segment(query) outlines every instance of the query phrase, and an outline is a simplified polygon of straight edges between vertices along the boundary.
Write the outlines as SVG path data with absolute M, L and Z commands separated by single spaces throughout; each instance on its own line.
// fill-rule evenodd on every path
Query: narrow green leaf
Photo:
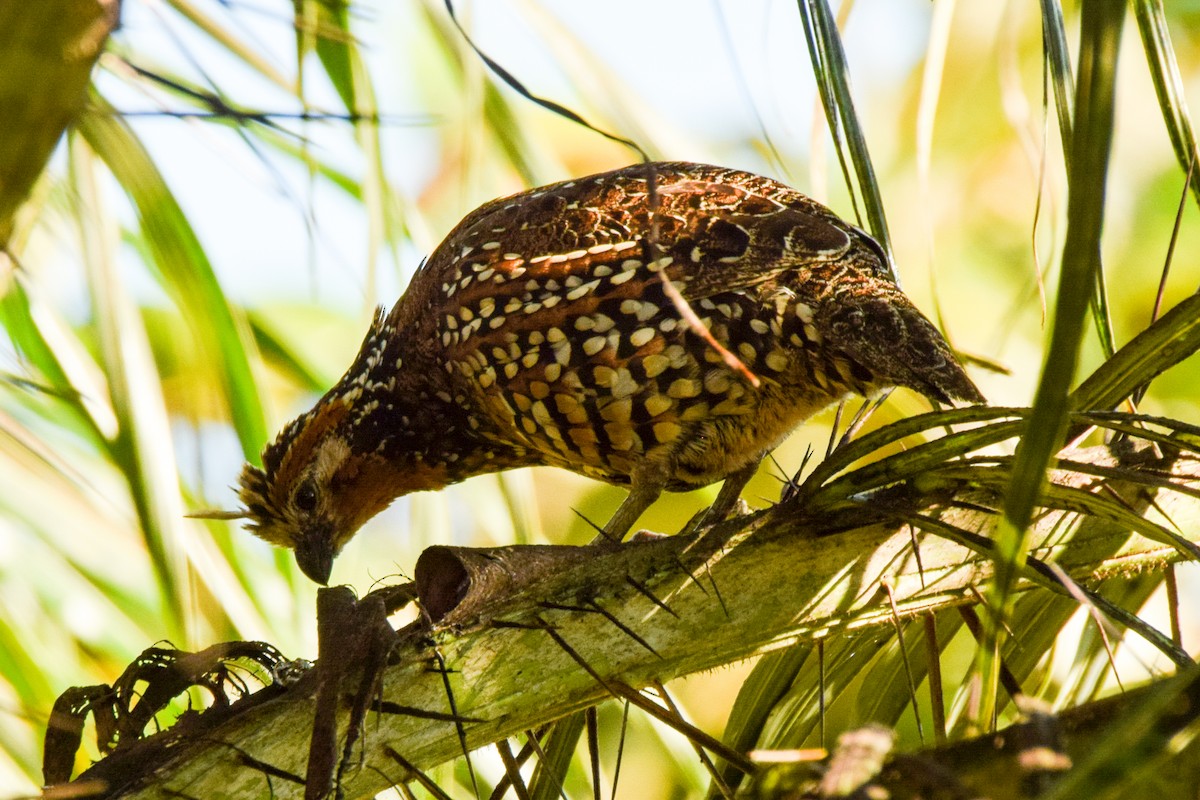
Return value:
M 118 424 L 113 454 L 127 481 L 142 533 L 168 614 L 172 638 L 189 641 L 186 610 L 190 593 L 186 559 L 181 548 L 183 512 L 168 418 L 149 342 L 134 302 L 125 289 L 119 268 L 114 262 L 116 247 L 115 220 L 108 218 L 96 184 L 94 157 L 78 140 L 71 150 L 71 168 L 81 193 L 79 219 L 89 278 L 87 282 L 99 332 L 100 351 Z
M 399 206 L 393 199 L 385 176 L 379 132 L 379 110 L 370 76 L 350 27 L 350 4 L 342 0 L 335 2 L 308 2 L 301 3 L 306 9 L 315 8 L 315 13 L 305 10 L 306 19 L 317 19 L 316 53 L 348 113 L 352 114 L 357 141 L 366 163 L 361 181 L 362 199 L 367 219 L 367 306 L 371 307 L 378 302 L 375 291 L 380 249 L 389 236 L 389 227 L 400 227 L 392 212 Z
M 1053 87 L 1064 160 L 1069 173 L 1071 164 L 1074 110 L 1073 99 L 1075 88 L 1070 66 L 1069 54 L 1061 5 L 1057 0 L 1042 0 L 1043 44 L 1050 79 Z M 1112 327 L 1110 306 L 1102 262 L 1097 255 L 1096 275 L 1093 294 L 1089 306 L 1102 351 L 1109 358 L 1117 348 Z
M 260 314 L 250 314 L 249 319 L 257 346 L 264 359 L 270 363 L 273 368 L 301 386 L 307 392 L 322 394 L 332 385 L 332 381 L 299 355 L 291 342 L 285 336 L 280 336 Z
M 1051 486 L 1045 497 L 1045 507 L 1073 512 L 1095 519 L 1106 519 L 1121 527 L 1150 539 L 1175 548 L 1185 558 L 1200 561 L 1200 546 L 1166 527 L 1153 522 L 1112 499 L 1077 488 L 1056 485 Z
M 272 147 L 283 154 L 304 164 L 312 173 L 325 179 L 332 186 L 340 190 L 353 200 L 361 202 L 363 198 L 363 190 L 360 182 L 343 170 L 329 163 L 316 159 L 306 141 L 269 127 L 262 127 L 255 131 L 257 141 Z
M 871 688 L 869 692 L 859 692 L 854 723 L 876 722 L 893 727 L 899 724 L 904 714 L 913 708 L 909 682 L 910 671 L 914 686 L 920 687 L 928 676 L 929 664 L 926 655 L 925 630 L 919 619 L 908 618 L 901 621 L 904 632 L 903 645 L 907 652 L 907 669 L 900 650 L 901 640 L 897 637 L 892 638 L 887 647 L 864 675 L 863 685 Z M 964 622 L 958 613 L 941 613 L 936 616 L 937 642 L 948 644 Z M 920 721 L 922 726 L 929 721 L 928 692 L 918 692 L 917 701 L 922 717 Z M 933 745 L 932 732 L 925 730 L 922 737 L 924 745 Z
M 539 171 L 533 156 L 535 150 L 526 134 L 515 109 L 501 91 L 490 80 L 484 80 L 482 89 L 483 97 L 483 116 L 495 138 L 501 152 L 526 185 L 533 186 L 543 182 L 539 177 Z
M 1098 258 L 1096 265 L 1096 272 L 1094 289 L 1089 306 L 1092 318 L 1093 325 L 1097 333 L 1101 350 L 1105 358 L 1111 357 L 1116 350 L 1115 337 L 1112 326 L 1111 313 L 1111 307 L 1109 302 L 1103 260 Z
M 1123 505 L 1103 495 L 1072 487 L 1056 484 L 1050 484 L 1043 489 L 1039 506 L 1046 509 L 1052 509 L 1074 513 L 1092 519 L 1106 519 L 1124 529 L 1177 549 L 1185 558 L 1200 561 L 1200 546 L 1186 538 L 1132 511 Z M 1007 483 L 1005 465 L 1001 463 L 992 468 L 972 470 L 970 478 L 973 484 L 1000 492 Z
M 1108 620 L 1102 616 L 1099 623 L 1089 609 L 1088 619 L 1080 635 L 1067 645 L 1074 649 L 1071 667 L 1059 688 L 1055 704 L 1061 708 L 1072 708 L 1111 694 L 1113 683 L 1122 686 L 1126 676 L 1123 671 L 1117 672 L 1105 644 L 1105 638 L 1111 648 L 1123 648 L 1126 644 L 1122 630 L 1115 630 Z M 1164 581 L 1162 573 L 1145 573 L 1137 575 L 1106 580 L 1094 589 L 1120 608 L 1141 609 L 1162 586 Z
M 253 352 L 252 337 L 243 319 L 235 314 L 192 227 L 151 159 L 130 128 L 103 99 L 93 96 L 93 109 L 82 116 L 78 129 L 92 148 L 104 161 L 135 206 L 156 276 L 180 309 L 210 362 L 217 369 L 231 417 L 247 460 L 256 462 L 267 432 L 260 396 L 250 363 Z
M 1027 693 L 1036 693 L 1037 682 L 1044 681 L 1043 672 L 1050 668 L 1049 660 L 1055 647 L 1060 646 L 1059 638 L 1064 628 L 1079 609 L 1078 601 L 1071 596 L 1049 592 L 1029 592 L 1018 599 L 1010 623 L 1015 631 L 1020 631 L 1020 636 L 1007 642 L 1003 656 L 1005 666 Z M 1072 646 L 1067 640 L 1061 646 Z
M 1186 101 L 1186 91 L 1184 87 L 1161 0 L 1135 0 L 1134 5 L 1135 17 L 1165 125 L 1178 161 L 1185 175 L 1191 170 L 1191 187 L 1194 195 L 1200 203 L 1200 170 L 1190 168 L 1197 155 L 1196 141 Z
M 552 724 L 549 734 L 543 737 L 542 750 L 529 787 L 529 797 L 533 800 L 553 800 L 561 796 L 568 769 L 583 731 L 585 722 L 585 712 L 576 712 Z
M 725 725 L 722 741 L 736 751 L 745 753 L 759 745 L 763 728 L 776 707 L 791 689 L 801 668 L 816 650 L 811 644 L 799 643 L 762 656 L 740 688 Z M 723 763 L 720 774 L 726 784 L 736 788 L 744 776 L 740 771 Z M 714 796 L 711 789 L 708 796 Z
M 1139 635 L 1178 666 L 1187 667 L 1194 663 L 1190 656 L 1160 631 L 1133 612 L 1119 606 L 1094 590 L 1079 586 L 1075 587 L 1084 594 L 1093 605 L 1114 622 Z M 940 535 L 975 552 L 999 562 L 996 545 L 993 540 L 926 515 L 914 514 L 905 516 L 905 521 L 923 530 Z M 1030 556 L 1024 561 L 1021 573 L 1016 577 L 1028 580 L 1034 585 L 1066 597 L 1072 596 L 1062 585 L 1057 575 L 1041 560 Z M 973 668 L 982 673 L 978 657 Z M 973 726 L 979 727 L 978 717 Z M 986 624 L 996 624 L 994 619 Z M 1008 643 L 1006 638 L 1001 644 Z
M 853 188 L 846 166 L 844 148 L 848 147 L 850 160 L 854 165 L 858 188 L 862 195 L 869 231 L 879 242 L 888 256 L 887 268 L 894 278 L 892 246 L 879 186 L 870 157 L 864 133 L 855 110 L 850 83 L 849 70 L 835 18 L 826 0 L 797 0 L 814 73 L 835 147 L 853 197 Z M 846 138 L 844 143 L 841 134 L 844 130 Z
M 52 606 L 63 603 L 63 598 L 78 591 L 92 610 L 106 609 L 106 626 L 95 634 L 110 644 L 132 635 L 152 640 L 162 636 L 161 604 L 153 588 L 152 569 L 140 562 L 145 550 L 126 538 L 130 527 L 126 503 L 111 500 L 103 489 L 111 485 L 107 472 L 119 470 L 120 452 L 115 443 L 104 442 L 92 452 L 92 444 L 84 437 L 77 447 L 58 440 L 62 415 L 60 401 L 48 400 L 40 405 L 30 403 L 27 410 L 40 416 L 42 420 L 17 419 L 0 409 L 0 469 L 7 492 L 0 495 L 0 517 L 37 540 L 44 549 L 21 547 L 21 562 L 35 578 L 31 586 L 46 596 Z M 115 570 L 93 545 L 98 540 L 102 554 L 120 553 L 121 566 Z M 29 630 L 47 630 L 54 625 L 28 617 Z M 45 638 L 30 638 L 30 647 L 44 646 Z M 80 542 L 79 531 L 87 531 L 91 541 Z M 63 575 L 68 576 L 69 586 L 62 582 Z
M 512 103 L 487 76 L 486 72 L 468 70 L 465 66 L 478 58 L 448 16 L 430 6 L 425 11 L 424 20 L 436 46 L 451 69 L 462 90 L 473 96 L 481 97 L 482 105 L 480 110 L 486 131 L 490 133 L 499 149 L 499 153 L 526 184 L 532 186 L 545 182 L 541 177 L 545 168 L 545 162 L 538 146 L 529 138 Z
M 1065 162 L 1069 171 L 1071 164 L 1075 90 L 1065 27 L 1060 0 L 1041 0 L 1044 53 L 1055 100 L 1055 106 Z
M 930 442 L 923 443 L 863 466 L 828 483 L 812 496 L 810 503 L 838 502 L 854 495 L 880 488 L 902 480 L 919 480 L 926 471 L 945 464 L 951 459 L 1017 436 L 1024 427 L 1020 421 L 995 424 L 951 433 Z
M 1139 438 L 1173 448 L 1177 447 L 1195 453 L 1200 451 L 1200 426 L 1188 424 L 1177 420 L 1152 415 L 1097 411 L 1075 413 L 1073 420 L 1075 424 L 1102 427 L 1135 438 Z M 1158 426 L 1167 429 L 1166 434 L 1146 425 Z
M 289 92 L 293 90 L 292 82 L 275 68 L 255 47 L 237 38 L 229 27 L 222 26 L 211 14 L 207 14 L 199 9 L 189 0 L 167 0 L 168 4 L 197 28 L 232 56 L 283 90 Z
M 1005 514 L 996 532 L 998 562 L 996 579 L 988 594 L 989 605 L 1000 617 L 987 626 L 987 635 L 977 651 L 977 668 L 982 676 L 984 689 L 977 725 L 986 730 L 992 721 L 998 678 L 998 652 L 1004 636 L 1004 621 L 1011 610 L 1013 588 L 1027 556 L 1027 528 L 1046 480 L 1044 471 L 1061 443 L 1069 407 L 1068 389 L 1076 370 L 1089 293 L 1078 288 L 1096 285 L 1108 168 L 1113 128 L 1115 75 L 1125 4 L 1111 0 L 1084 0 L 1082 9 L 1081 44 L 1072 165 L 1069 175 L 1068 226 L 1051 340 L 1026 434 L 1018 445 L 1013 480 L 1005 500 Z
M 856 682 L 893 638 L 890 633 L 877 630 L 861 630 L 842 634 L 826 639 L 824 665 L 815 653 L 804 662 L 787 694 L 776 705 L 763 728 L 755 747 L 767 749 L 783 749 L 803 747 L 830 747 L 833 743 L 822 723 L 822 714 L 833 714 L 831 704 L 840 700 L 851 705 L 855 700 L 846 688 Z M 825 694 L 823 702 L 821 696 L 822 688 Z
M 1023 417 L 1028 409 L 978 406 L 972 407 L 940 410 L 898 420 L 839 447 L 827 458 L 817 465 L 801 487 L 800 497 L 810 498 L 829 480 L 858 461 L 876 454 L 880 450 L 911 436 L 953 425 L 997 420 L 988 436 L 988 443 L 995 443 L 1016 435 L 1018 429 L 1013 418 Z M 969 448 L 958 448 L 963 454 L 980 445 L 971 444 Z
M 311 29 L 311 41 L 326 73 L 346 109 L 352 112 L 356 109 L 360 98 L 356 81 L 354 38 L 350 28 L 349 3 L 342 0 L 331 2 L 316 2 L 310 0 L 297 4 L 298 13 L 303 5 L 303 20 L 296 19 L 299 26 L 315 19 L 315 28 Z
M 933 4 L 928 45 L 926 49 L 916 116 L 916 136 L 914 152 L 922 201 L 927 202 L 931 199 L 930 186 L 934 133 L 940 96 L 946 84 L 947 55 L 956 5 L 954 0 L 948 0 Z
M 1193 294 L 1182 301 L 1140 333 L 1101 365 L 1076 388 L 1069 398 L 1070 406 L 1083 411 L 1113 408 L 1140 387 L 1145 385 L 1158 375 L 1195 353 L 1200 347 L 1200 295 Z
M 115 432 L 116 421 L 104 391 L 94 378 L 97 372 L 84 347 L 69 330 L 67 325 L 48 309 L 36 307 L 37 301 L 29 296 L 24 279 L 19 276 L 0 300 L 0 314 L 5 332 L 27 362 L 50 387 L 97 447 L 106 451 L 110 445 L 109 437 Z
M 1046 62 L 1053 91 L 1064 160 L 1069 174 L 1071 168 L 1075 87 L 1070 65 L 1070 58 L 1060 0 L 1042 0 L 1043 44 Z M 1102 351 L 1106 357 L 1111 356 L 1116 348 L 1111 319 L 1112 318 L 1102 263 L 1097 255 L 1096 275 L 1093 294 L 1089 306 Z

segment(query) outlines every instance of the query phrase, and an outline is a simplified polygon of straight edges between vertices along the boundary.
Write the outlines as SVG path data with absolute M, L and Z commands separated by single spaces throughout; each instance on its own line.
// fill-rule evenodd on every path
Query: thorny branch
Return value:
M 334 725 L 322 735 L 334 737 L 335 768 L 326 760 L 317 771 L 346 797 L 369 797 L 393 780 L 420 781 L 424 770 L 486 744 L 516 735 L 615 695 L 686 727 L 670 708 L 651 702 L 636 689 L 791 644 L 952 607 L 974 605 L 974 589 L 993 574 L 987 536 L 997 507 L 994 490 L 927 479 L 919 490 L 905 481 L 872 493 L 868 502 L 846 498 L 831 506 L 811 497 L 805 506 L 792 502 L 691 535 L 589 547 L 429 548 L 416 568 L 424 619 L 394 634 L 385 626 L 344 652 Z M 110 768 L 107 758 L 81 777 L 111 780 L 108 797 L 136 798 L 261 792 L 265 772 L 229 755 L 233 749 L 283 774 L 299 775 L 315 768 L 308 758 L 315 698 L 321 706 L 323 669 L 317 669 L 271 700 L 161 754 L 165 761 L 138 775 Z M 1054 562 L 1089 592 L 1104 577 L 1160 568 L 1181 557 L 1179 543 L 1130 533 L 1128 528 L 1067 509 L 1047 509 L 1032 534 L 1036 562 Z M 1200 530 L 1200 503 L 1193 494 L 1061 470 L 1054 479 L 1072 489 L 1115 492 L 1128 512 L 1146 516 L 1165 514 L 1183 531 Z M 1116 469 L 1131 477 L 1139 470 L 1183 484 L 1200 479 L 1200 464 L 1188 458 L 1126 465 L 1102 447 L 1071 453 L 1071 461 Z M 710 752 L 753 769 L 741 756 L 689 730 Z M 304 790 L 288 781 L 275 781 L 271 790 L 277 798 L 301 797 Z M 1030 572 L 1025 587 L 1046 585 L 1045 574 Z M 909 523 L 917 525 L 921 558 L 918 566 Z M 950 539 L 928 521 L 965 534 Z M 337 623 L 362 632 L 357 616 Z M 365 645 L 373 640 L 387 642 L 383 651 Z M 430 670 L 435 653 L 444 667 Z M 377 712 L 368 726 L 363 714 Z

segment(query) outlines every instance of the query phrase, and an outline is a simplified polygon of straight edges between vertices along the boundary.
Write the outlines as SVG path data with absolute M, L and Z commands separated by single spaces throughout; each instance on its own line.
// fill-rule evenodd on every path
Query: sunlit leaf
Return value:
M 99 110 L 81 116 L 78 129 L 127 192 L 135 206 L 151 253 L 156 275 L 175 300 L 218 373 L 247 459 L 254 462 L 267 433 L 258 387 L 251 368 L 252 348 L 244 320 L 237 315 L 225 296 L 202 247 L 183 212 L 144 148 L 114 110 L 97 99 Z

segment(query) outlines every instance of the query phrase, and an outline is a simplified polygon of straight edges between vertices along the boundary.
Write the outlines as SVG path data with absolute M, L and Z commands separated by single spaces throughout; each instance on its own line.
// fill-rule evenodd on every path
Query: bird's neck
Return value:
M 347 439 L 353 453 L 369 459 L 413 485 L 408 491 L 433 490 L 475 475 L 511 467 L 508 458 L 500 458 L 477 433 L 478 425 L 451 394 L 448 401 L 437 392 L 429 393 L 428 381 L 424 381 L 422 390 L 405 386 L 401 375 L 395 390 L 369 399 L 363 413 L 349 423 Z
M 499 445 L 488 435 L 489 423 L 468 410 L 472 404 L 453 384 L 443 366 L 431 362 L 410 344 L 414 337 L 401 335 L 378 319 L 354 364 L 330 394 L 339 396 L 351 411 L 339 426 L 339 434 L 349 448 L 350 462 L 362 471 L 365 485 L 373 485 L 372 495 L 389 495 L 388 500 L 413 491 L 434 490 L 476 475 L 528 464 L 522 453 L 509 446 Z

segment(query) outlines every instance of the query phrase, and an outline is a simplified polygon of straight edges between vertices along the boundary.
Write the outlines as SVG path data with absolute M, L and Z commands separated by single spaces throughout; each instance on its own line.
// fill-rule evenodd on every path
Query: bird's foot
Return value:
M 715 504 L 696 513 L 680 531 L 680 534 L 692 534 L 727 520 L 751 514 L 753 510 L 744 499 L 738 497 L 723 513 Z
M 668 534 L 663 533 L 646 529 L 640 529 L 630 535 L 628 542 L 637 542 L 654 541 L 667 538 Z

